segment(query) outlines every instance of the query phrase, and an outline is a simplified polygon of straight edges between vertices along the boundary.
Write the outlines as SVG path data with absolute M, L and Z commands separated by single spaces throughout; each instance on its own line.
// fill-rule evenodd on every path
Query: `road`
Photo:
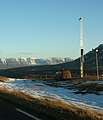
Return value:
M 3 99 L 0 97 L 0 120 L 54 120 L 54 118 L 52 118 L 43 114 L 44 113 L 39 113 L 36 111 L 31 111 L 24 107 L 10 102 L 10 101 Z

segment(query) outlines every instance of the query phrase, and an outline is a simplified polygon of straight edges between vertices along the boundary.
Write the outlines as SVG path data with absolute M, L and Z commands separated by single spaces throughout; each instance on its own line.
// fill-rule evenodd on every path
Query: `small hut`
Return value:
M 68 80 L 72 78 L 72 76 L 70 70 L 65 70 L 63 69 L 57 72 L 56 73 L 56 78 L 55 76 L 56 80 Z

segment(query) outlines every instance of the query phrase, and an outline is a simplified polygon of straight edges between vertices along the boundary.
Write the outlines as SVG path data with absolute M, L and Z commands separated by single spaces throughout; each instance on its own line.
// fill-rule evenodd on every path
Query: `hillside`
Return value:
M 98 50 L 98 61 L 99 65 L 98 63 L 99 67 L 103 67 L 103 44 L 101 44 L 97 47 L 98 48 L 93 49 L 84 55 L 84 67 L 87 69 L 92 69 L 96 67 L 96 49 Z M 68 63 L 62 64 L 65 66 L 63 67 L 75 68 L 79 68 L 80 64 L 80 58 L 77 58 L 77 59 Z

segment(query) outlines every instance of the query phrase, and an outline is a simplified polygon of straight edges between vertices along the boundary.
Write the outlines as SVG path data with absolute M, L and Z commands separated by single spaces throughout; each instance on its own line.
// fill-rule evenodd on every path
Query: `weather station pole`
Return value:
M 80 77 L 83 78 L 84 76 L 84 72 L 83 65 L 84 61 L 83 48 L 83 18 L 81 17 L 79 18 L 80 24 L 80 50 L 81 54 L 80 61 Z

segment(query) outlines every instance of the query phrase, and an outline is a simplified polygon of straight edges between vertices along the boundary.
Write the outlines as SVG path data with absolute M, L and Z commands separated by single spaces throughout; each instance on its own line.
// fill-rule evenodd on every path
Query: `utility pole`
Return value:
M 84 76 L 83 64 L 84 62 L 83 49 L 83 18 L 81 17 L 79 18 L 80 24 L 80 50 L 81 54 L 80 61 L 80 77 L 83 78 Z
M 98 63 L 98 50 L 96 48 L 96 66 L 97 76 L 97 80 L 99 80 L 99 76 Z

